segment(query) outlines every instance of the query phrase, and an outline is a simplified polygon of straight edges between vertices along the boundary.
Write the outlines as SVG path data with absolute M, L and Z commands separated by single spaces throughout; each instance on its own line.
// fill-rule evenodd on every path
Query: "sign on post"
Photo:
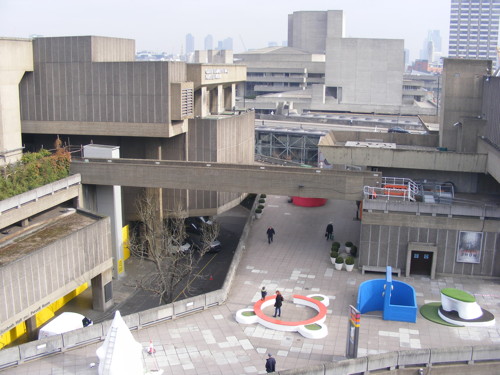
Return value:
M 350 359 L 351 358 L 357 358 L 359 334 L 360 321 L 361 313 L 355 308 L 351 305 L 349 305 L 349 320 L 347 336 L 346 351 L 346 357 Z

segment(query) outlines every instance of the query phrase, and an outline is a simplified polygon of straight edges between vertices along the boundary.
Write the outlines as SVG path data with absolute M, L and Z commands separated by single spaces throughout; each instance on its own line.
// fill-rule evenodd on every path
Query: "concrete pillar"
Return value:
M 10 39 L 4 38 L 0 40 L 0 72 L 0 166 L 4 166 L 19 161 L 22 155 L 21 123 L 19 93 L 19 84 L 26 71 L 33 71 L 33 51 L 31 39 Z
M 104 186 L 96 185 L 96 200 L 97 212 L 103 215 L 109 216 L 111 220 L 111 231 L 114 267 L 113 268 L 113 276 L 117 278 L 125 275 L 124 254 L 122 235 L 123 220 L 122 217 L 122 209 L 121 186 Z M 108 159 L 119 158 L 119 147 L 115 146 L 110 146 L 91 144 L 84 146 L 84 157 L 89 158 L 103 158 Z
M 234 83 L 229 86 L 224 88 L 224 106 L 226 111 L 231 111 L 235 106 L 236 101 L 235 100 L 235 96 L 236 86 Z
M 97 311 L 105 311 L 113 306 L 112 274 L 112 270 L 109 269 L 91 279 L 92 297 L 92 301 L 93 309 Z
M 33 317 L 28 318 L 25 322 L 27 331 L 27 335 L 29 340 L 36 340 L 38 337 L 38 330 L 36 322 L 36 315 L 31 316 Z
M 210 109 L 212 114 L 219 114 L 223 112 L 224 110 L 224 95 L 223 86 L 218 84 L 215 88 L 210 91 L 211 95 L 211 107 Z
M 210 94 L 206 87 L 202 87 L 198 90 L 196 90 L 195 95 L 195 116 L 204 117 L 206 117 L 209 113 L 209 102 Z

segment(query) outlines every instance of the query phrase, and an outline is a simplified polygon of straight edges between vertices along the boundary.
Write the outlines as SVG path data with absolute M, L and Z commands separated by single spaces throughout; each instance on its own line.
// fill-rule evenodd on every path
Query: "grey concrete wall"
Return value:
M 500 234 L 498 230 L 498 220 L 482 220 L 478 218 L 454 218 L 424 215 L 413 215 L 393 213 L 373 212 L 363 212 L 361 230 L 359 252 L 359 263 L 363 265 L 379 266 L 384 267 L 388 265 L 405 270 L 406 266 L 408 246 L 409 242 L 431 243 L 437 245 L 436 264 L 436 273 L 481 276 L 500 276 Z M 457 255 L 458 235 L 459 231 L 474 231 L 483 232 L 483 239 L 481 256 L 479 264 L 456 262 Z
M 461 121 L 462 117 L 476 118 L 482 115 L 483 80 L 489 68 L 491 72 L 491 61 L 487 60 L 453 59 L 448 58 L 444 60 L 444 65 L 442 81 L 442 101 L 440 109 L 440 146 L 446 147 L 450 150 L 457 150 L 457 142 L 458 128 L 454 124 Z
M 146 136 L 167 137 L 179 132 L 170 123 L 171 82 L 186 82 L 186 64 L 178 62 L 153 62 L 137 63 L 129 58 L 131 41 L 122 39 L 87 37 L 76 37 L 72 38 L 38 38 L 33 41 L 35 64 L 35 71 L 24 76 L 20 86 L 21 118 L 24 133 L 61 134 L 83 134 L 146 137 Z
M 342 88 L 340 103 L 351 104 L 390 105 L 402 106 L 402 93 L 404 65 L 404 41 L 399 39 L 340 38 L 328 38 L 326 45 L 326 51 L 327 57 L 325 67 L 325 80 L 326 86 Z
M 0 269 L 0 280 L 3 280 L 0 290 L 0 304 L 8 308 L 0 309 L 0 333 L 5 332 L 68 293 L 100 273 L 112 267 L 110 219 L 91 214 L 95 222 L 56 241 L 27 254 L 20 260 L 2 265 Z
M 211 118 L 197 118 L 189 121 L 188 142 L 188 161 L 220 162 L 224 163 L 247 164 L 253 164 L 255 139 L 254 126 L 254 112 L 245 112 L 236 116 Z M 188 207 L 190 215 L 195 213 L 200 214 L 207 209 L 217 209 L 232 202 L 239 203 L 242 196 L 246 191 L 236 192 L 224 192 L 210 191 L 203 189 L 204 183 L 200 180 L 199 189 L 189 189 L 188 196 Z
M 485 117 L 487 122 L 486 128 L 483 135 L 494 145 L 498 148 L 500 145 L 500 127 L 497 125 L 500 124 L 500 106 L 498 106 L 498 99 L 500 96 L 500 77 L 494 77 L 490 76 L 484 78 L 483 86 L 484 90 L 483 94 L 482 113 L 482 117 Z
M 397 168 L 426 170 L 449 171 L 476 173 L 486 173 L 486 169 L 488 157 L 486 154 L 448 152 L 425 150 L 397 149 L 389 149 L 362 147 L 351 147 L 341 146 L 325 147 L 320 143 L 320 148 L 325 158 L 335 164 L 341 164 L 365 166 L 372 166 L 386 168 Z
M 325 53 L 325 45 L 327 34 L 327 22 L 328 20 L 326 11 L 298 11 L 288 16 L 288 46 L 313 53 Z

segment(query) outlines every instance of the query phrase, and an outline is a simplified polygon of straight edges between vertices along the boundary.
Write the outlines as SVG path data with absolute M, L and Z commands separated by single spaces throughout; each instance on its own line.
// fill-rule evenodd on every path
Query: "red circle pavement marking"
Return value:
M 326 306 L 318 300 L 308 297 L 300 295 L 293 295 L 292 297 L 295 299 L 300 299 L 316 305 L 318 309 L 318 314 L 314 317 L 307 320 L 301 321 L 285 321 L 272 318 L 263 313 L 262 309 L 262 305 L 270 300 L 275 300 L 275 295 L 272 296 L 267 296 L 264 301 L 260 300 L 254 304 L 254 311 L 257 316 L 261 319 L 274 324 L 286 326 L 300 326 L 312 324 L 317 322 L 322 319 L 326 316 L 327 310 Z

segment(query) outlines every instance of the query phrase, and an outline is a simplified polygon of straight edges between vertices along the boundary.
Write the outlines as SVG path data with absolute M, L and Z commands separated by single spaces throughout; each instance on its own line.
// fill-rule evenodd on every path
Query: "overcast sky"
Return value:
M 137 51 L 146 50 L 173 53 L 185 51 L 185 35 L 191 33 L 195 38 L 195 49 L 204 49 L 203 41 L 207 34 L 213 35 L 215 47 L 218 41 L 231 36 L 235 52 L 267 47 L 269 42 L 275 42 L 280 45 L 287 40 L 287 15 L 296 11 L 317 10 L 344 10 L 346 37 L 392 38 L 405 40 L 405 48 L 410 49 L 412 60 L 416 59 L 429 30 L 440 30 L 443 44 L 443 53 L 447 53 L 449 29 L 450 0 L 255 0 L 251 1 L 229 0 L 29 0 L 0 0 L 0 37 L 25 37 L 35 34 L 45 36 L 62 36 L 93 35 L 119 37 L 135 39 Z

